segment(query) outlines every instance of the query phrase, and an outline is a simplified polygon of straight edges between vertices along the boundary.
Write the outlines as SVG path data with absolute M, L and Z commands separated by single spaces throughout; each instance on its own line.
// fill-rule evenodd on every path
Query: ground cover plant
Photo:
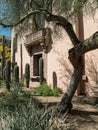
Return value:
M 66 119 L 67 116 L 65 114 L 61 119 L 60 115 L 55 115 L 54 111 L 50 108 L 47 107 L 47 105 L 45 106 L 36 99 L 32 97 L 32 94 L 28 92 L 18 92 L 18 94 L 14 94 L 10 92 L 5 92 L 0 100 L 0 130 L 56 130 L 66 130 L 72 127 L 73 126 L 73 122 L 69 123 L 67 125 L 64 123 Z
M 9 92 L 6 88 L 5 80 L 0 79 L 1 83 L 0 90 L 0 130 L 65 130 L 69 129 L 73 126 L 73 122 L 67 123 L 66 125 L 65 121 L 67 118 L 66 114 L 63 116 L 59 114 L 55 114 L 53 106 L 51 107 L 50 108 L 47 104 L 47 102 L 44 106 L 41 102 L 34 98 L 32 92 L 23 91 L 23 83 L 19 81 L 19 73 L 18 66 L 15 66 L 14 73 L 14 77 L 9 84 L 10 84 L 10 87 Z M 36 92 L 41 92 L 39 93 L 45 96 L 57 96 L 61 91 L 60 89 L 56 87 L 52 90 L 50 89 L 48 85 L 44 83 L 45 84 L 41 84 L 36 90 Z
M 52 89 L 45 83 L 44 83 L 40 85 L 33 90 L 34 93 L 37 94 L 44 96 L 60 96 L 58 95 L 62 93 L 62 92 L 60 88 L 56 87 Z

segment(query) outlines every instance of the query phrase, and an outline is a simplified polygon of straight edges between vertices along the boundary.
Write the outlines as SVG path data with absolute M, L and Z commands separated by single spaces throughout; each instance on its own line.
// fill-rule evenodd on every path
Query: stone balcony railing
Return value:
M 31 33 L 27 35 L 26 34 L 26 39 L 25 46 L 29 46 L 34 45 L 37 43 L 44 43 L 44 42 L 48 40 L 46 39 L 50 39 L 50 29 L 48 28 L 43 28 L 45 29 L 41 29 L 33 33 Z
M 24 45 L 25 45 L 27 52 L 28 50 L 29 55 L 33 54 L 32 53 L 32 46 L 34 50 L 34 46 L 35 48 L 37 45 L 37 50 L 42 48 L 44 52 L 45 50 L 45 53 L 48 49 L 46 48 L 52 44 L 51 33 L 51 29 L 49 28 L 44 28 L 42 29 L 41 29 L 35 32 L 31 33 L 27 35 L 26 35 L 25 39 L 26 37 L 25 41 Z

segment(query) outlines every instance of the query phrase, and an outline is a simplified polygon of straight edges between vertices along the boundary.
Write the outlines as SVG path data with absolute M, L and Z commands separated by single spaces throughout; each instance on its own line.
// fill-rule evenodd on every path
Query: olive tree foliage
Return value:
M 43 22 L 42 23 L 43 19 L 47 19 L 47 15 L 48 16 L 52 14 L 53 15 L 62 16 L 68 20 L 73 20 L 80 8 L 83 8 L 84 12 L 88 13 L 91 12 L 91 14 L 94 13 L 97 8 L 98 4 L 97 0 L 1 0 L 0 3 L 1 10 L 0 11 L 0 25 L 4 26 L 5 27 L 11 27 L 18 26 L 19 28 L 18 32 L 25 31 L 28 29 L 32 30 L 33 29 L 37 29 L 42 27 L 44 23 Z M 31 17 L 32 21 L 33 22 L 28 22 Z
M 57 18 L 59 15 L 59 19 L 62 15 L 62 17 L 69 21 L 71 20 L 72 21 L 77 14 L 80 8 L 83 8 L 84 12 L 92 14 L 96 12 L 95 11 L 97 8 L 98 4 L 97 0 L 1 0 L 0 3 L 1 10 L 0 11 L 0 25 L 1 25 L 5 27 L 13 27 L 17 26 L 20 28 L 17 28 L 20 34 L 28 30 L 38 30 L 38 28 L 43 28 L 41 27 L 45 24 L 44 23 L 43 19 L 47 19 L 49 21 L 50 21 L 47 17 L 51 16 L 52 15 L 57 15 Z M 56 21 L 58 20 L 55 20 L 56 25 L 61 25 Z M 29 22 L 29 19 L 32 19 L 32 22 Z M 51 19 L 52 22 L 53 21 L 54 23 L 54 20 Z
M 58 13 L 56 14 L 65 14 L 63 15 L 67 18 L 72 18 L 75 14 L 76 16 L 76 14 L 79 10 L 80 8 L 84 8 L 86 14 L 87 13 L 91 13 L 93 11 L 94 12 L 98 5 L 98 4 L 97 0 L 62 0 L 58 1 L 60 0 L 55 0 L 54 3 L 56 12 Z
M 79 83 L 81 80 L 83 72 L 84 66 L 83 58 L 83 54 L 84 54 L 87 52 L 98 48 L 98 32 L 95 32 L 92 36 L 87 39 L 83 40 L 85 41 L 80 41 L 77 37 L 77 36 L 73 28 L 71 20 L 75 17 L 77 16 L 77 14 L 80 10 L 80 9 L 84 11 L 84 16 L 85 14 L 86 13 L 91 15 L 95 13 L 98 7 L 98 0 L 12 0 L 1 0 L 1 3 L 0 3 L 2 10 L 0 14 L 0 24 L 5 27 L 12 27 L 21 26 L 19 27 L 22 31 L 21 27 L 22 28 L 28 29 L 28 22 L 31 29 L 33 28 L 37 29 L 41 27 L 40 24 L 41 18 L 48 21 L 49 22 L 54 22 L 56 26 L 57 25 L 62 26 L 63 28 L 67 33 L 73 45 L 73 48 L 69 49 L 68 54 L 69 52 L 69 59 L 74 69 L 69 85 L 60 102 L 58 105 L 57 109 L 63 112 L 67 111 L 67 110 L 71 109 L 72 106 L 71 101 L 74 95 Z M 30 23 L 28 21 L 29 19 L 33 21 Z
M 36 19 L 35 18 L 38 13 L 42 13 L 47 14 L 49 13 L 51 7 L 52 9 L 52 14 L 60 15 L 58 16 L 63 16 L 67 19 L 72 19 L 76 14 L 79 10 L 81 8 L 83 8 L 87 14 L 88 13 L 92 12 L 94 13 L 97 8 L 98 4 L 98 0 L 1 0 L 0 3 L 2 11 L 1 9 L 0 12 L 0 24 L 6 27 L 12 27 L 18 25 L 20 23 L 21 23 L 27 19 L 32 16 L 32 19 L 35 20 L 34 22 L 36 22 Z M 52 7 L 51 6 L 52 4 Z

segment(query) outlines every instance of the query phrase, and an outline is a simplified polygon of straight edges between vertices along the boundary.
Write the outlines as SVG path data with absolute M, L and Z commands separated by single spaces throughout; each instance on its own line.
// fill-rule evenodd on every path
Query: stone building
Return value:
M 31 86 L 35 87 L 37 84 L 35 83 L 39 83 L 39 59 L 42 57 L 44 61 L 44 65 L 43 69 L 44 73 L 44 78 L 49 86 L 51 86 L 51 88 L 56 86 L 61 88 L 64 92 L 67 86 L 68 86 L 73 69 L 72 65 L 71 64 L 68 59 L 68 51 L 72 46 L 72 44 L 67 34 L 63 28 L 59 27 L 55 28 L 55 23 L 49 22 L 51 23 L 47 23 L 46 20 L 41 28 L 36 31 L 32 31 L 28 29 L 28 31 L 23 31 L 22 35 L 18 32 L 16 28 L 12 28 L 12 56 L 13 54 L 13 48 L 14 40 L 17 34 L 17 49 L 15 55 L 15 59 L 20 69 L 20 77 L 22 78 L 24 74 L 25 68 L 25 64 L 28 63 L 30 64 L 31 85 Z M 82 79 L 83 83 L 81 88 L 80 89 L 81 93 L 93 94 L 91 93 L 95 91 L 95 87 L 97 86 L 98 80 L 98 76 L 97 78 L 98 72 L 98 67 L 97 63 L 98 59 L 98 50 L 93 50 L 95 51 L 89 52 L 85 55 L 85 71 Z M 93 17 L 89 16 L 85 16 L 80 12 L 75 20 L 74 24 L 74 29 L 76 32 L 79 39 L 82 40 L 86 39 L 98 30 L 98 17 L 97 12 Z

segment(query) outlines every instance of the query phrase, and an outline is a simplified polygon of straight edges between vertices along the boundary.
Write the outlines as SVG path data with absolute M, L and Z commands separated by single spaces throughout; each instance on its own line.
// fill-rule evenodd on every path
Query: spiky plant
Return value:
M 1 62 L 1 66 L 2 78 L 3 76 L 3 71 L 5 64 L 5 36 L 3 34 L 2 41 L 2 51 L 1 55 L 2 57 Z
M 5 77 L 6 67 L 6 65 L 3 70 L 3 79 L 5 82 Z
M 10 95 L 12 94 L 5 95 L 5 97 L 1 100 L 0 101 L 0 130 L 68 130 L 66 125 L 65 122 L 67 118 L 66 116 L 68 116 L 65 113 L 63 117 L 61 114 L 56 114 L 54 112 L 54 108 L 53 110 L 50 108 L 46 106 L 46 107 L 36 99 L 35 100 L 32 96 L 31 98 L 31 94 L 25 93 L 24 94 L 22 93 L 21 95 L 17 95 L 17 97 L 16 99 L 16 95 Z M 67 126 L 72 128 L 73 122 L 70 122 L 70 124 L 66 123 L 69 125 Z M 68 129 L 70 130 L 70 128 Z M 60 116 L 61 115 L 61 118 Z
M 7 89 L 10 90 L 10 86 L 11 76 L 11 61 L 9 59 L 6 63 L 5 72 L 4 71 L 5 77 L 4 75 L 6 86 Z
M 26 87 L 29 87 L 30 79 L 30 65 L 27 63 L 25 66 L 25 79 Z
M 17 64 L 14 68 L 14 84 L 19 84 L 19 66 Z
M 39 61 L 39 78 L 40 84 L 42 84 L 44 80 L 43 69 L 43 58 L 40 58 Z

